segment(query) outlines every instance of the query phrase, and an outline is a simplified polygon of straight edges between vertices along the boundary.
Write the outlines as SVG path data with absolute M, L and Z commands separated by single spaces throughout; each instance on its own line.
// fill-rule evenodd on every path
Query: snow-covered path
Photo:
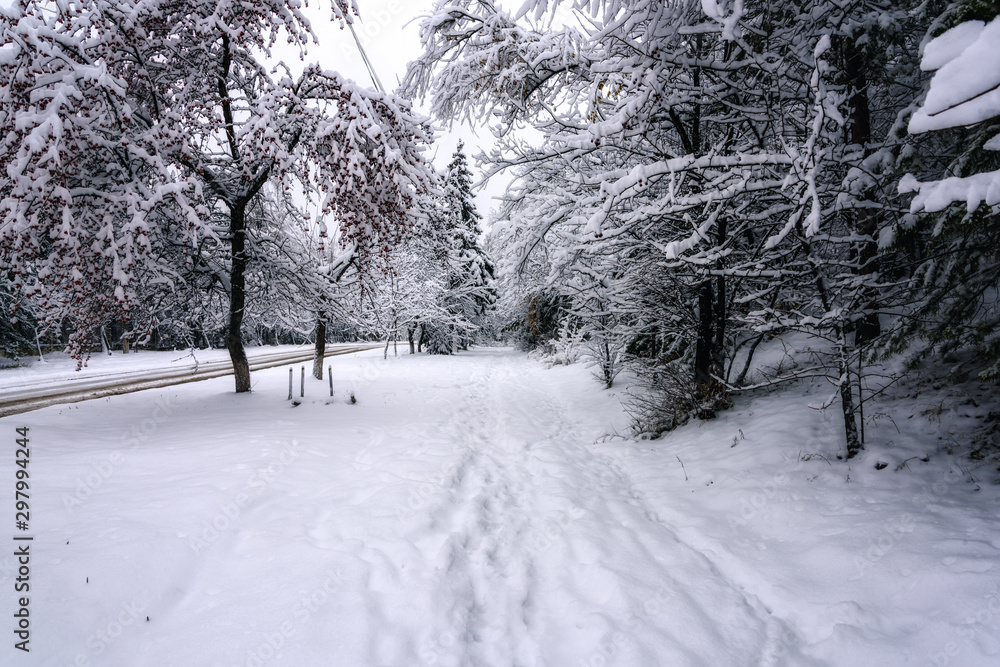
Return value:
M 421 550 L 423 573 L 433 572 L 438 581 L 429 589 L 428 614 L 432 614 L 431 651 L 442 655 L 442 664 L 481 665 L 569 665 L 599 663 L 614 656 L 619 664 L 774 664 L 774 640 L 782 630 L 757 603 L 717 572 L 703 555 L 679 540 L 645 503 L 621 465 L 592 446 L 599 430 L 589 429 L 578 408 L 558 398 L 567 394 L 540 366 L 510 357 L 493 358 L 483 374 L 469 379 L 460 410 L 440 441 L 443 452 L 460 452 L 444 493 L 426 508 L 426 513 L 404 535 Z M 446 609 L 435 609 L 435 600 L 449 600 Z
M 32 652 L 28 657 L 2 646 L 19 664 L 68 665 L 514 666 L 855 665 L 923 664 L 943 654 L 951 665 L 972 664 L 995 651 L 999 615 L 975 626 L 974 642 L 959 645 L 959 659 L 945 652 L 960 631 L 962 614 L 992 579 L 1000 540 L 959 547 L 938 517 L 909 518 L 889 548 L 905 538 L 908 549 L 871 552 L 873 529 L 891 519 L 896 506 L 883 503 L 871 517 L 872 498 L 857 498 L 829 464 L 768 460 L 772 451 L 753 444 L 755 427 L 776 442 L 822 444 L 823 416 L 812 427 L 773 399 L 655 445 L 606 437 L 626 422 L 616 397 L 600 390 L 581 366 L 547 368 L 512 351 L 485 349 L 450 357 L 407 356 L 383 361 L 376 351 L 333 359 L 336 399 L 327 399 L 323 382 L 310 380 L 305 401 L 294 408 L 286 400 L 287 368 L 259 371 L 253 394 L 235 396 L 226 378 L 57 407 L 0 420 L 1 429 L 29 426 L 32 444 Z M 966 534 L 983 534 L 995 516 L 964 516 Z M 15 568 L 0 557 L 0 590 L 10 591 Z M 0 508 L 13 506 L 12 484 L 0 484 Z M 951 572 L 926 580 L 944 552 Z M 763 479 L 777 480 L 762 505 L 755 499 Z M 800 530 L 803 516 L 820 516 L 816 529 Z M 0 478 L 11 478 L 9 461 L 0 461 Z M 856 557 L 868 553 L 859 578 Z
M 519 355 L 485 349 L 450 359 L 398 360 L 397 365 L 438 367 L 400 380 L 392 393 L 382 381 L 364 382 L 393 363 L 369 358 L 357 376 L 359 404 L 309 402 L 292 409 L 268 385 L 249 397 L 227 396 L 177 388 L 169 414 L 144 443 L 106 437 L 89 420 L 142 401 L 131 396 L 64 409 L 32 425 L 40 526 L 46 526 L 38 577 L 42 591 L 36 635 L 40 654 L 60 635 L 70 651 L 48 664 L 69 664 L 78 654 L 101 665 L 254 664 L 258 661 L 292 665 L 577 665 L 615 658 L 618 664 L 766 664 L 778 624 L 665 527 L 635 493 L 623 467 L 594 444 L 608 429 L 608 411 L 569 402 L 575 392 L 595 396 L 587 374 L 552 373 Z M 124 605 L 141 605 L 140 619 L 113 638 L 115 612 Z M 89 493 L 71 483 L 111 473 Z M 261 383 L 281 382 L 287 371 L 278 369 Z M 48 618 L 61 629 L 49 636 Z M 59 497 L 65 507 L 44 506 Z

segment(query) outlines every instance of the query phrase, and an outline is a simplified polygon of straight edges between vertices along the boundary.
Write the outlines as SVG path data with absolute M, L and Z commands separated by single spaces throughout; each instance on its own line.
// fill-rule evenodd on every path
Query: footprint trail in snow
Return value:
M 595 442 L 608 425 L 592 422 L 559 397 L 562 392 L 542 367 L 510 355 L 496 355 L 456 388 L 461 398 L 429 442 L 455 457 L 435 492 L 407 512 L 399 522 L 401 537 L 419 551 L 421 562 L 407 577 L 405 596 L 423 596 L 422 620 L 409 626 L 413 635 L 396 645 L 416 652 L 417 664 L 466 666 L 614 664 L 627 665 L 694 664 L 706 660 L 723 664 L 782 665 L 782 641 L 789 633 L 765 608 L 715 571 L 707 558 L 684 543 L 647 507 L 615 457 L 615 445 Z M 384 622 L 398 614 L 399 599 L 385 598 L 376 616 Z M 414 656 L 372 654 L 371 664 L 394 663 Z

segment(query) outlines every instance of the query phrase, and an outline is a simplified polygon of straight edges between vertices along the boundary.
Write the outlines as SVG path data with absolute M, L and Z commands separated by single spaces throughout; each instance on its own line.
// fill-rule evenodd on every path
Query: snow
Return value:
M 734 0 L 732 11 L 727 17 L 723 12 L 717 0 L 702 0 L 702 9 L 705 14 L 714 20 L 722 24 L 723 28 L 722 34 L 724 39 L 732 41 L 739 37 L 738 26 L 743 14 L 743 4 L 742 0 Z
M 960 56 L 969 45 L 979 38 L 986 23 L 982 21 L 966 21 L 948 30 L 926 44 L 921 61 L 921 70 L 926 71 L 936 71 Z
M 108 354 L 95 351 L 81 370 L 76 370 L 77 362 L 65 353 L 44 353 L 41 362 L 36 356 L 23 358 L 14 365 L 6 367 L 0 366 L 0 397 L 6 397 L 26 388 L 35 389 L 76 384 L 88 380 L 102 380 L 112 378 L 133 379 L 151 371 L 180 370 L 192 370 L 199 365 L 216 362 L 225 362 L 230 359 L 228 350 L 221 349 L 190 349 L 170 351 L 142 350 L 125 355 L 118 351 Z M 247 357 L 252 361 L 259 356 L 286 353 L 310 353 L 315 347 L 311 345 L 246 346 Z M 329 351 L 356 344 L 326 344 Z M 13 363 L 11 359 L 0 358 L 2 362 L 9 364 Z
M 6 45 L 0 48 L 0 65 L 11 65 L 15 61 L 18 54 L 17 46 L 13 45 Z M 0 12 L 4 11 L 4 7 L 0 7 Z
M 966 202 L 968 212 L 974 211 L 983 202 L 990 206 L 1000 205 L 1000 170 L 963 177 L 951 177 L 938 181 L 922 183 L 908 173 L 900 180 L 899 189 L 900 193 L 917 192 L 911 203 L 911 211 L 916 212 L 922 209 L 928 212 L 937 212 L 956 202 Z
M 1000 115 L 1000 17 L 986 24 L 979 21 L 969 21 L 956 26 L 929 42 L 925 47 L 921 68 L 935 71 L 923 106 L 914 113 L 908 125 L 909 132 L 914 134 L 980 123 Z M 909 173 L 900 180 L 899 193 L 917 193 L 911 203 L 911 213 L 923 209 L 929 212 L 941 211 L 954 202 L 965 202 L 970 213 L 984 202 L 991 207 L 1000 203 L 1000 170 L 963 177 L 951 177 L 938 181 L 922 183 Z M 983 144 L 987 150 L 999 150 L 999 137 L 992 137 Z
M 923 106 L 912 117 L 909 124 L 909 132 L 914 134 L 979 123 L 995 116 L 1000 108 L 1000 17 L 981 27 L 976 22 L 962 23 L 927 44 L 921 67 L 926 70 L 936 70 Z
M 336 396 L 330 402 L 326 383 L 309 379 L 306 398 L 295 408 L 286 401 L 288 368 L 257 371 L 252 394 L 235 395 L 229 377 L 63 406 L 0 419 L 13 444 L 15 426 L 30 426 L 32 501 L 32 651 L 16 662 L 34 665 L 552 665 L 991 665 L 1000 651 L 1000 549 L 995 472 L 971 471 L 942 449 L 968 440 L 997 420 L 986 403 L 966 402 L 952 389 L 924 387 L 917 403 L 904 381 L 868 413 L 870 449 L 849 464 L 835 459 L 843 436 L 834 411 L 809 410 L 832 390 L 820 382 L 742 398 L 716 421 L 692 423 L 655 442 L 627 440 L 622 389 L 603 391 L 581 364 L 550 368 L 511 350 L 490 348 L 449 357 L 405 356 L 383 360 L 379 350 L 332 359 Z M 13 557 L 0 558 L 0 588 L 10 591 Z M 0 507 L 13 507 L 13 483 L 0 484 Z M 12 450 L 0 476 L 11 480 Z

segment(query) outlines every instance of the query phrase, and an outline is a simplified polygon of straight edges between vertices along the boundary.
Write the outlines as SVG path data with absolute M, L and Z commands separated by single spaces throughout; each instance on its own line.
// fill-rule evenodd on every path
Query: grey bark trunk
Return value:
M 859 453 L 863 447 L 859 437 L 853 402 L 853 393 L 850 380 L 849 370 L 845 360 L 841 365 L 841 384 L 840 389 L 842 409 L 844 415 L 847 446 L 847 458 L 851 459 Z
M 319 380 L 323 380 L 323 366 L 325 354 L 325 338 L 326 334 L 325 313 L 320 312 L 319 315 L 316 330 L 315 346 L 313 370 L 313 376 Z
M 245 249 L 245 207 L 241 205 L 233 208 L 230 213 L 230 222 L 232 261 L 230 280 L 231 284 L 229 323 L 226 338 L 226 344 L 231 360 L 234 372 L 236 394 L 251 391 L 249 365 L 242 339 L 242 326 L 244 318 L 246 296 L 245 289 L 246 254 Z

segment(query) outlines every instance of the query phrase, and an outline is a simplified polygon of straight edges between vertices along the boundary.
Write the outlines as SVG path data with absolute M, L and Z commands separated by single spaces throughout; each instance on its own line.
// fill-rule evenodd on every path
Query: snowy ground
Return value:
M 187 349 L 178 351 L 142 351 L 125 355 L 116 350 L 112 355 L 96 353 L 86 360 L 86 365 L 77 371 L 77 362 L 64 353 L 45 354 L 40 361 L 37 356 L 21 358 L 15 367 L 10 359 L 0 358 L 0 394 L 11 393 L 22 387 L 34 387 L 110 377 L 124 377 L 130 374 L 138 375 L 155 370 L 189 370 L 209 363 L 230 361 L 227 349 L 207 349 L 201 350 Z M 313 345 L 249 346 L 246 353 L 251 360 L 259 356 L 280 353 L 312 353 Z M 354 343 L 327 344 L 328 350 L 355 345 Z
M 0 369 L 0 418 L 53 405 L 104 398 L 110 396 L 224 376 L 232 374 L 232 364 L 228 354 L 221 350 L 189 350 L 184 352 L 168 351 L 142 353 L 140 360 L 137 354 L 121 355 L 103 355 L 82 367 L 67 355 L 51 355 L 48 360 L 29 360 L 35 363 L 19 362 L 17 366 Z M 251 372 L 288 364 L 311 363 L 315 352 L 309 347 L 284 346 L 280 347 L 253 347 L 247 350 Z M 378 343 L 330 345 L 325 354 L 329 357 L 380 347 Z
M 549 368 L 510 350 L 482 349 L 452 357 L 403 356 L 383 361 L 378 351 L 332 359 L 337 395 L 330 403 L 324 383 L 310 379 L 304 403 L 288 405 L 286 367 L 257 372 L 253 394 L 235 396 L 230 377 L 47 409 L 0 420 L 10 444 L 0 464 L 0 507 L 13 529 L 15 427 L 31 427 L 31 654 L 13 650 L 15 558 L 0 558 L 1 617 L 7 618 L 0 663 L 38 665 L 536 666 L 1000 665 L 1000 539 L 996 464 L 987 454 L 977 463 L 944 452 L 992 434 L 998 417 L 983 401 L 932 388 L 920 399 L 906 399 L 903 386 L 868 433 L 875 446 L 849 465 L 835 459 L 841 436 L 835 413 L 810 410 L 830 389 L 808 384 L 740 400 L 734 409 L 715 421 L 691 424 L 660 440 L 636 442 L 613 436 L 628 424 L 615 391 L 602 391 L 582 365 Z

